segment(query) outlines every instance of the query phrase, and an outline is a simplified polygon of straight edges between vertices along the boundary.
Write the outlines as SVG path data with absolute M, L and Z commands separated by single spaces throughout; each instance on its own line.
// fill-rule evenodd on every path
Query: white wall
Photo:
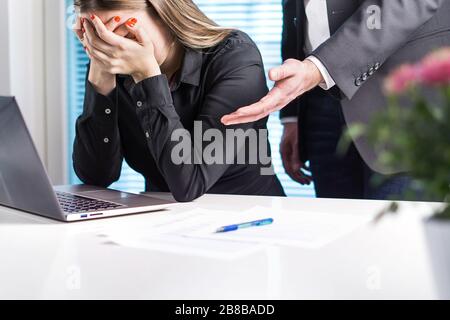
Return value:
M 49 172 L 50 176 L 55 184 L 65 183 L 67 178 L 67 164 L 65 116 L 64 58 L 64 2 L 60 0 L 0 0 L 0 42 L 4 48 L 0 52 L 0 69 L 2 73 L 0 83 L 0 94 L 16 96 L 18 102 L 40 155 Z
M 7 2 L 6 0 L 0 0 L 0 44 L 2 44 L 2 48 L 0 50 L 0 95 L 10 95 L 11 91 L 10 82 L 11 82 L 10 75 L 10 64 L 9 41 L 9 18 L 8 11 L 6 6 Z
M 66 184 L 68 181 L 68 132 L 67 128 L 68 122 L 66 90 L 66 37 L 67 25 L 65 19 L 65 1 L 61 0 L 44 0 L 45 54 L 46 93 L 47 147 L 47 164 L 48 172 L 54 184 Z
M 11 79 L 10 86 L 11 95 L 17 96 L 16 97 L 38 150 L 45 164 L 47 160 L 46 127 L 45 121 L 46 117 L 45 103 L 44 46 L 43 4 L 42 0 L 8 0 L 9 24 L 9 39 L 10 65 Z

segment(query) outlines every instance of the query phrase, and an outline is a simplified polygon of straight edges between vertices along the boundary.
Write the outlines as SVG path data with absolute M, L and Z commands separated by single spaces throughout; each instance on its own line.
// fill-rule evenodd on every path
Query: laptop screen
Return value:
M 53 218 L 60 218 L 62 214 L 52 187 L 44 167 L 36 149 L 15 99 L 8 97 L 0 97 L 0 204 L 9 207 Z

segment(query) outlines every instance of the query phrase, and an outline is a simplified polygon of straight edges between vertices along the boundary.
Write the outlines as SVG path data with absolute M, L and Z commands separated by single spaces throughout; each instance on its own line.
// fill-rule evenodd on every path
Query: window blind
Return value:
M 259 47 L 265 64 L 266 71 L 281 63 L 281 53 L 282 13 L 281 0 L 194 0 L 201 10 L 220 25 L 237 28 L 249 34 Z M 69 137 L 70 155 L 72 151 L 72 147 L 74 136 L 74 128 L 76 119 L 82 111 L 86 65 L 88 61 L 83 49 L 75 37 L 71 33 L 68 37 L 68 75 Z M 314 189 L 309 186 L 304 187 L 293 181 L 285 174 L 279 153 L 279 145 L 282 133 L 282 127 L 276 113 L 270 117 L 268 124 L 275 171 L 281 181 L 286 192 L 289 196 L 308 197 L 314 197 Z M 144 191 L 144 179 L 124 164 L 120 181 L 111 187 L 131 191 Z M 70 162 L 71 173 L 70 171 L 71 183 L 79 183 L 74 173 Z M 272 87 L 273 83 L 269 81 L 267 86 Z

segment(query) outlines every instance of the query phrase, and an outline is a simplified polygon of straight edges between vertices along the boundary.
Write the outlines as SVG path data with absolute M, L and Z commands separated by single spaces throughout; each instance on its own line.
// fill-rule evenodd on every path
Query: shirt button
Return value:
M 143 104 L 142 101 L 138 101 L 137 103 L 137 107 L 140 108 L 144 105 Z
M 108 139 L 110 138 L 105 137 L 107 138 L 103 138 L 105 139 L 103 140 L 105 144 L 108 144 L 110 140 Z
M 149 139 L 150 139 L 150 134 L 147 130 L 147 132 L 145 132 L 146 138 Z
M 110 115 L 112 113 L 111 109 L 107 108 L 106 110 L 105 108 L 105 114 Z

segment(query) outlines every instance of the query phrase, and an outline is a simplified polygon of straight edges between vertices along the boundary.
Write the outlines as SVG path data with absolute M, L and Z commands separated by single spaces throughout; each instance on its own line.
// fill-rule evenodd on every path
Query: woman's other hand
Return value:
M 97 16 L 93 15 L 90 22 L 85 21 L 84 24 L 87 48 L 93 58 L 97 60 L 104 66 L 108 73 L 113 75 L 120 74 L 131 75 L 137 83 L 147 78 L 161 74 L 158 62 L 156 61 L 153 44 L 144 29 L 139 26 L 135 18 L 129 19 L 125 24 L 128 33 L 136 39 L 132 40 L 125 37 L 120 36 L 108 28 L 108 24 L 105 25 Z

